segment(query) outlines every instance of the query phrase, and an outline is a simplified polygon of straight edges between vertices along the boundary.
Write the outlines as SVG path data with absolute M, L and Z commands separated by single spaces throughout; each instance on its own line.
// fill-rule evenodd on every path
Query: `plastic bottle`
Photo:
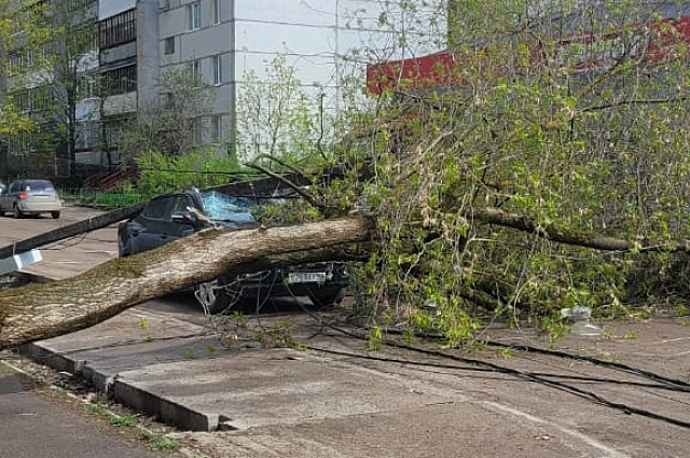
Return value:
M 593 324 L 591 321 L 592 308 L 585 306 L 579 306 L 568 309 L 565 309 L 561 312 L 566 316 L 571 317 L 573 324 L 570 333 L 581 336 L 593 337 L 600 336 L 602 332 L 600 328 Z

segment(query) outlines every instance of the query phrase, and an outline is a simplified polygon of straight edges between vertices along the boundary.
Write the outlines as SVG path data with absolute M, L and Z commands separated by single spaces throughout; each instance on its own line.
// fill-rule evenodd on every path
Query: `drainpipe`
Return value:
M 137 28 L 137 112 L 148 111 L 156 111 L 160 105 L 160 50 L 159 27 L 159 0 L 137 0 L 136 6 Z

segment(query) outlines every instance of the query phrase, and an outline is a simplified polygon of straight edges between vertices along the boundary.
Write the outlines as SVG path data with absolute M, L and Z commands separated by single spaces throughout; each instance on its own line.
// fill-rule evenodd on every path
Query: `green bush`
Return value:
M 141 171 L 137 186 L 140 193 L 155 195 L 176 190 L 192 187 L 204 188 L 229 182 L 229 177 L 239 175 L 242 170 L 235 156 L 221 156 L 216 152 L 206 149 L 201 149 L 190 153 L 178 156 L 171 156 L 152 151 L 142 154 L 135 160 Z

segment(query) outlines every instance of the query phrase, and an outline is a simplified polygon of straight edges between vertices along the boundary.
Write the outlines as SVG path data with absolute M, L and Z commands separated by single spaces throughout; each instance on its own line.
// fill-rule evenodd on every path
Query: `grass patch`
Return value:
M 90 404 L 85 408 L 88 412 L 105 418 L 112 426 L 118 427 L 133 428 L 139 425 L 135 417 L 130 415 L 121 416 L 112 412 L 105 406 L 101 404 Z
M 153 451 L 179 451 L 182 447 L 180 443 L 174 440 L 169 439 L 162 435 L 146 433 L 142 433 L 140 437 L 141 440 L 147 443 L 149 448 Z

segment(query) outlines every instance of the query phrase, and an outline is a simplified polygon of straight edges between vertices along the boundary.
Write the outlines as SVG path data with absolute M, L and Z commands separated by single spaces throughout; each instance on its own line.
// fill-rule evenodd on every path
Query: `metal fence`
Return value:
M 60 188 L 58 191 L 63 200 L 74 201 L 82 205 L 99 208 L 112 209 L 127 207 L 137 203 L 149 200 L 152 196 L 134 191 L 130 192 L 104 191 L 83 188 Z

